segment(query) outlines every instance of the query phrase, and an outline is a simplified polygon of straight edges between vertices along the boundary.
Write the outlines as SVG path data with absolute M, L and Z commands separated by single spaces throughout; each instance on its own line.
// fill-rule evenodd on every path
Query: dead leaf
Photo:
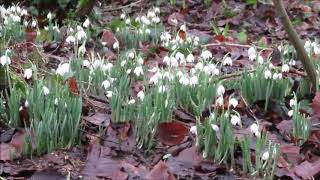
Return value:
M 117 40 L 115 36 L 112 31 L 108 30 L 106 30 L 102 32 L 101 35 L 101 42 L 106 43 L 106 46 L 111 49 L 113 49 L 113 45 L 116 41 L 117 43 Z
M 87 116 L 83 117 L 83 119 L 95 125 L 99 126 L 106 127 L 110 125 L 111 117 L 111 115 L 109 114 L 96 112 L 96 113 L 90 116 Z
M 299 165 L 295 167 L 295 172 L 296 174 L 304 179 L 310 179 L 315 178 L 316 175 L 319 175 L 320 171 L 320 159 L 318 159 L 318 160 L 312 163 L 307 161 L 305 161 Z
M 320 92 L 317 92 L 315 96 L 312 101 L 311 106 L 311 107 L 313 111 L 313 116 L 317 118 L 320 118 Z
M 147 175 L 146 178 L 150 180 L 174 180 L 176 179 L 169 168 L 168 167 L 163 161 L 158 161 L 160 162 L 156 165 L 154 167 Z
M 185 125 L 177 121 L 174 121 L 170 122 L 162 123 L 158 126 L 157 131 L 157 136 L 162 143 L 168 145 L 176 145 L 182 143 L 188 133 L 189 130 L 188 129 Z
M 78 96 L 79 95 L 79 91 L 76 78 L 73 76 L 69 78 L 68 77 L 67 84 L 68 82 L 68 87 L 71 94 Z

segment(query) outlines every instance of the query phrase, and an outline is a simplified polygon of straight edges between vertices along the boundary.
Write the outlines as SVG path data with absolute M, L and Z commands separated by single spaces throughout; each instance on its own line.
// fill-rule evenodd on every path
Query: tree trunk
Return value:
M 85 16 L 89 15 L 92 11 L 94 7 L 95 3 L 96 5 L 97 0 L 80 0 L 78 5 L 77 10 L 76 12 L 78 16 Z

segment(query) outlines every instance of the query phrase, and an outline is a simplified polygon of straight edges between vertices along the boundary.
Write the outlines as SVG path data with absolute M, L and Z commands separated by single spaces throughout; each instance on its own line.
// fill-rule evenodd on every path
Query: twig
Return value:
M 113 8 L 104 9 L 101 11 L 106 12 L 119 10 L 130 7 L 135 6 L 140 3 L 144 1 L 145 0 L 140 0 L 133 2 L 127 5 Z
M 239 47 L 240 48 L 249 48 L 253 46 L 240 44 L 229 43 L 223 42 L 221 43 L 214 43 L 206 44 L 201 46 L 202 48 L 205 47 L 223 46 Z M 255 46 L 257 49 L 270 51 L 274 50 L 271 48 L 261 47 L 259 46 Z
M 246 101 L 242 95 L 240 93 L 240 96 L 246 107 L 246 109 L 249 114 L 252 118 L 254 118 L 257 123 L 260 121 L 254 114 Z
M 235 77 L 237 77 L 243 75 L 243 73 L 252 73 L 256 71 L 256 69 L 252 69 L 254 70 L 240 71 L 234 73 L 228 74 L 223 75 L 218 78 L 220 80 L 229 79 Z

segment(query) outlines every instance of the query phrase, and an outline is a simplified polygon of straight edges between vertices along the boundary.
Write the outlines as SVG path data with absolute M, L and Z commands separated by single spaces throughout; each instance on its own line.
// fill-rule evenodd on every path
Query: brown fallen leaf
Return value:
M 313 117 L 320 118 L 320 92 L 317 92 L 315 96 L 312 101 L 311 106 L 311 107 L 313 111 Z
M 10 142 L 11 143 L 1 143 L 0 146 L 0 160 L 3 161 L 8 161 L 12 160 L 21 156 L 23 143 L 24 143 L 24 136 L 25 134 L 23 130 L 17 130 L 13 136 Z
M 151 171 L 147 174 L 146 179 L 151 180 L 174 180 L 176 179 L 169 168 L 168 167 L 163 161 L 158 161 L 160 162 L 156 165 L 154 167 Z
M 305 161 L 294 168 L 296 174 L 304 179 L 311 179 L 316 178 L 317 174 L 319 177 L 320 173 L 320 159 L 316 160 L 318 161 L 312 162 Z
M 83 117 L 84 120 L 89 122 L 97 126 L 99 126 L 106 127 L 110 125 L 111 117 L 111 115 L 109 114 L 96 112 L 96 113 L 90 116 L 87 116 Z
M 189 131 L 189 129 L 183 123 L 176 121 L 171 121 L 173 122 L 162 123 L 158 126 L 157 131 L 157 136 L 162 143 L 168 145 L 176 145 L 182 143 L 185 139 Z

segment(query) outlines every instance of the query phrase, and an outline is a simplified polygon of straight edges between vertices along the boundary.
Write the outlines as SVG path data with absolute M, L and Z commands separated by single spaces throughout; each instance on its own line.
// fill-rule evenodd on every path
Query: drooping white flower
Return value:
M 58 98 L 55 98 L 54 102 L 54 106 L 55 104 L 57 106 L 59 101 Z
M 33 18 L 31 25 L 34 29 L 37 25 L 37 21 L 34 19 Z
M 192 126 L 189 131 L 193 134 L 197 135 L 197 127 L 196 126 Z
M 230 120 L 232 125 L 237 126 L 237 125 L 241 125 L 241 118 L 237 115 L 231 115 L 231 120 Z
M 178 60 L 174 57 L 170 57 L 170 67 L 178 67 L 179 65 Z
M 104 64 L 102 67 L 102 69 L 104 72 L 109 71 L 112 69 L 113 65 L 112 63 L 106 63 L 108 64 Z
M 186 76 L 182 75 L 179 80 L 179 83 L 186 86 L 189 85 L 189 80 Z
M 141 22 L 145 25 L 148 25 L 146 26 L 150 25 L 151 22 L 150 21 L 146 16 L 142 16 L 141 18 Z
M 2 66 L 3 66 L 11 64 L 11 60 L 9 56 L 5 55 L 3 55 L 2 57 L 1 55 L 0 62 Z
M 186 32 L 187 29 L 185 24 L 184 24 L 180 26 L 180 30 Z
M 81 45 L 78 49 L 78 54 L 80 55 L 84 55 L 86 51 L 85 44 Z
M 195 69 L 201 71 L 202 71 L 204 67 L 202 62 L 198 62 L 195 66 Z
M 251 61 L 252 61 L 256 58 L 257 54 L 257 53 L 254 47 L 250 47 L 248 50 L 248 56 Z
M 43 92 L 46 97 L 50 92 L 50 90 L 45 86 L 43 86 Z
M 272 78 L 272 74 L 270 70 L 266 70 L 265 69 L 264 74 L 265 79 L 271 79 Z
M 130 59 L 134 59 L 135 55 L 136 54 L 132 51 L 131 50 L 128 54 L 128 56 Z
M 155 13 L 159 14 L 160 12 L 160 8 L 158 7 L 156 7 L 153 9 Z
M 220 97 L 216 99 L 216 102 L 215 102 L 217 106 L 223 106 L 224 105 L 224 101 L 223 96 L 218 96 Z
M 218 96 L 223 96 L 225 92 L 225 89 L 223 85 L 219 85 L 217 89 L 217 93 L 216 91 L 217 95 Z
M 260 136 L 259 126 L 255 123 L 253 123 L 250 127 L 250 129 L 254 136 L 258 136 L 256 137 Z
M 308 53 L 309 52 L 312 50 L 312 45 L 311 40 L 310 42 L 309 40 L 305 42 L 304 47 Z
M 238 104 L 238 100 L 234 98 L 231 98 L 229 101 L 229 106 L 234 107 L 232 108 L 236 108 L 236 107 Z
M 86 68 L 90 67 L 90 63 L 89 60 L 84 60 L 82 64 L 82 66 Z
M 124 13 L 123 12 L 120 16 L 120 19 L 124 20 L 126 18 L 126 14 Z
M 131 22 L 130 18 L 127 18 L 125 21 L 125 22 L 128 26 Z
M 175 26 L 178 25 L 178 20 L 176 18 L 173 18 L 170 20 Z
M 84 22 L 83 25 L 83 27 L 88 28 L 90 24 L 90 21 L 88 17 Z
M 283 64 L 281 70 L 283 72 L 289 72 L 290 68 L 287 64 Z
M 134 71 L 134 73 L 137 74 L 135 75 L 139 77 L 139 76 L 144 74 L 142 66 L 139 66 L 135 68 Z
M 156 15 L 154 11 L 148 11 L 147 16 L 147 17 L 151 19 L 155 17 L 156 17 Z
M 190 63 L 194 62 L 195 58 L 193 54 L 191 52 L 186 58 L 186 60 L 189 64 Z
M 142 90 L 138 92 L 137 96 L 142 102 L 145 96 L 144 91 L 142 91 Z
M 111 91 L 107 91 L 106 94 L 107 98 L 111 98 L 113 94 L 113 92 Z
M 63 76 L 68 73 L 69 73 L 70 69 L 70 64 L 68 63 L 64 63 L 60 65 L 59 65 L 56 71 L 56 74 L 58 74 L 62 76 Z
M 33 73 L 32 69 L 29 68 L 24 71 L 24 76 L 23 77 L 27 80 L 28 80 L 32 77 L 32 73 Z
M 264 59 L 260 54 L 257 59 L 257 62 L 260 64 L 264 64 Z M 272 64 L 272 63 L 271 62 L 271 64 Z
M 200 56 L 201 56 L 202 59 L 207 60 L 211 58 L 212 58 L 212 53 L 210 51 L 206 50 L 202 52 Z
M 180 60 L 180 64 L 185 64 L 186 61 L 185 58 L 184 54 L 180 53 L 182 52 L 177 52 L 175 56 L 175 57 L 179 62 Z
M 130 105 L 135 104 L 136 101 L 134 99 L 130 99 L 127 104 Z
M 274 73 L 272 77 L 273 80 L 277 80 L 279 78 L 279 74 L 278 73 Z
M 267 151 L 263 153 L 261 159 L 265 161 L 269 159 L 269 152 Z
M 131 69 L 127 69 L 126 72 L 128 74 L 130 74 L 132 70 Z
M 76 40 L 74 36 L 70 35 L 66 38 L 66 43 L 70 44 L 71 43 L 75 43 Z
M 293 110 L 289 110 L 287 114 L 288 114 L 289 117 L 292 117 L 294 112 Z
M 289 60 L 289 65 L 291 66 L 295 66 L 296 65 L 296 61 L 295 60 L 291 60 L 290 62 Z
M 51 20 L 53 17 L 53 16 L 51 12 L 50 11 L 47 15 L 47 19 Z
M 166 90 L 165 86 L 161 85 L 160 87 L 159 85 L 158 92 L 160 93 L 164 93 Z
M 223 65 L 225 66 L 230 65 L 228 66 L 232 66 L 232 61 L 231 57 L 226 57 L 223 61 Z
M 146 29 L 145 30 L 146 35 L 147 34 L 151 34 L 151 30 L 148 28 Z
M 113 45 L 113 49 L 115 49 L 115 50 L 119 48 L 119 42 L 117 41 L 115 41 Z
M 76 39 L 79 41 L 83 40 L 81 39 L 86 39 L 87 36 L 85 31 L 81 30 L 79 31 L 75 34 Z
M 26 100 L 24 104 L 25 107 L 29 107 L 29 104 L 27 100 Z
M 104 89 L 108 89 L 111 85 L 111 84 L 108 80 L 104 80 L 101 85 Z
M 156 73 L 150 78 L 149 82 L 152 84 L 156 85 L 158 82 L 160 78 L 161 74 L 162 73 L 158 72 Z
M 144 63 L 143 57 L 142 59 L 141 57 L 137 59 L 138 64 L 143 65 Z
M 290 99 L 289 103 L 290 107 L 292 107 L 296 105 L 296 103 L 295 99 Z
M 215 124 L 211 124 L 211 128 L 215 131 L 218 132 L 219 131 L 219 127 Z
M 198 77 L 196 76 L 192 76 L 190 79 L 189 84 L 190 82 L 190 86 L 194 86 L 198 84 Z

